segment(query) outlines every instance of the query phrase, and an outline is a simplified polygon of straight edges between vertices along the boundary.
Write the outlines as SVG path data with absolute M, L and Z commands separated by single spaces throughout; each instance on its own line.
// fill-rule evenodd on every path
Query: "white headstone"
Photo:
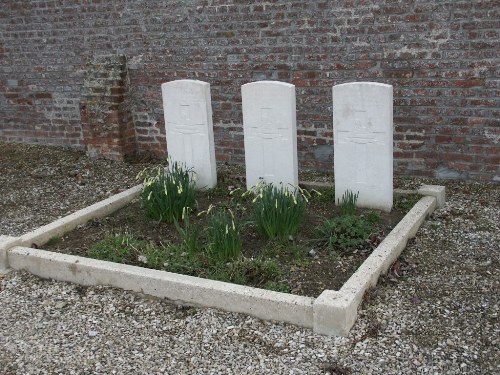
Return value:
M 205 82 L 194 80 L 178 80 L 161 84 L 166 129 L 167 147 L 170 158 L 185 165 L 196 173 L 196 185 L 199 189 L 215 187 L 217 181 L 213 131 L 210 84 Z
M 247 190 L 259 183 L 261 178 L 267 183 L 277 184 L 282 183 L 286 188 L 289 184 L 298 185 L 297 141 L 296 126 L 295 86 L 287 83 L 272 81 L 260 81 L 242 85 L 242 102 Z
M 340 84 L 333 87 L 334 167 L 336 200 L 341 199 L 346 190 L 359 194 L 357 203 L 358 207 L 375 208 L 390 212 L 393 201 L 393 89 L 391 85 L 368 82 Z

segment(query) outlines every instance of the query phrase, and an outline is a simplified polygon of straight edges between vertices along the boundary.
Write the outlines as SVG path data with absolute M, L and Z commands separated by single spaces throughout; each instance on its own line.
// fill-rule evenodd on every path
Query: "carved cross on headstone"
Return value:
M 184 134 L 203 134 L 206 126 L 206 119 L 205 122 L 200 114 L 202 112 L 200 111 L 201 105 L 198 103 L 177 102 L 175 105 L 178 109 L 178 116 L 173 116 L 172 120 L 168 121 L 173 125 L 172 131 L 178 132 Z

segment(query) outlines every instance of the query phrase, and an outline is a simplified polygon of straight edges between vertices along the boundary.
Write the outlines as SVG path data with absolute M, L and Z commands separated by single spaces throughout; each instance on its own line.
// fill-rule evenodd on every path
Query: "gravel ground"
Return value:
M 208 309 L 179 307 L 164 301 L 107 287 L 84 287 L 37 278 L 24 272 L 12 272 L 0 278 L 0 374 L 333 374 L 500 374 L 500 329 L 498 324 L 500 267 L 500 185 L 441 181 L 447 188 L 448 201 L 445 208 L 437 210 L 426 222 L 404 252 L 404 256 L 366 297 L 358 321 L 347 338 L 334 338 L 317 335 L 310 330 L 274 322 L 265 322 L 247 316 Z M 2 188 L 0 234 L 18 234 L 82 207 L 81 198 L 90 203 L 135 183 L 133 177 L 141 167 L 103 161 L 89 162 L 79 153 L 44 147 L 9 146 L 10 154 L 26 156 L 29 150 L 48 157 L 31 157 L 31 162 L 13 167 L 4 144 L 0 144 L 0 184 Z M 64 166 L 66 158 L 73 160 L 73 170 L 79 173 L 83 167 L 91 177 L 83 187 L 72 181 Z M 6 184 L 17 182 L 23 180 L 22 194 L 4 193 Z M 397 187 L 413 187 L 424 181 L 415 179 L 397 179 Z M 46 176 L 20 179 L 19 174 L 28 175 L 34 171 L 52 171 Z M 55 166 L 50 154 L 56 154 L 61 167 Z M 19 220 L 15 216 L 26 211 L 31 212 Z M 50 187 L 55 180 L 57 184 L 53 192 Z M 58 199 L 64 190 L 64 199 Z

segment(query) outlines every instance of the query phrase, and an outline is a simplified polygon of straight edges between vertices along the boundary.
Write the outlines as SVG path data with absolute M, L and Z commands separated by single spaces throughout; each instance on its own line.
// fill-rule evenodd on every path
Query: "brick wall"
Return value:
M 334 1 L 270 0 L 265 2 L 244 0 L 36 0 L 24 1 L 2 0 L 0 7 L 0 140 L 16 142 L 36 142 L 84 147 L 80 108 L 87 64 L 96 55 L 126 55 L 130 87 L 128 103 L 135 127 L 135 143 L 138 151 L 163 154 L 165 146 L 160 83 L 186 77 L 211 83 L 217 159 L 242 163 L 244 156 L 243 147 L 240 85 L 260 79 L 282 80 L 296 85 L 300 167 L 332 170 L 333 157 L 331 85 L 361 80 L 388 83 L 394 86 L 395 170 L 397 174 L 500 181 L 500 71 L 500 2 L 496 0 L 346 0 Z

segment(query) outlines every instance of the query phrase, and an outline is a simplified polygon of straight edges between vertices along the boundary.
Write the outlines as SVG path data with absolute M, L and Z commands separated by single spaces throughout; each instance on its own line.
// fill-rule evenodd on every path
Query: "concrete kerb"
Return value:
M 217 308 L 223 310 L 243 313 L 267 320 L 279 320 L 301 326 L 312 328 L 313 316 L 313 298 L 282 293 L 217 281 L 110 262 L 22 247 L 15 247 L 9 251 L 9 262 L 12 268 L 26 270 L 38 276 L 85 285 L 107 285 L 167 299 L 176 302 L 180 301 L 191 305 Z
M 6 274 L 9 270 L 7 252 L 9 249 L 22 243 L 19 237 L 15 237 L 0 235 L 0 274 Z
M 441 208 L 444 207 L 446 199 L 445 188 L 444 186 L 434 185 L 424 185 L 417 189 L 417 193 L 424 196 L 432 196 L 436 197 L 437 203 L 437 208 Z
M 339 291 L 326 290 L 316 299 L 292 295 L 160 271 L 55 253 L 24 247 L 36 243 L 41 245 L 53 237 L 61 235 L 93 218 L 107 215 L 124 206 L 140 193 L 141 186 L 139 185 L 20 237 L 0 241 L 0 266 L 6 268 L 9 264 L 13 269 L 24 269 L 38 276 L 87 285 L 108 285 L 185 303 L 247 314 L 268 320 L 277 320 L 311 328 L 316 332 L 329 335 L 346 335 L 354 324 L 357 316 L 357 310 L 365 292 L 370 287 L 376 285 L 379 275 L 387 270 L 405 248 L 408 239 L 414 236 L 425 218 L 440 204 L 444 205 L 444 186 L 426 186 L 410 193 L 428 194 L 433 196 L 425 196 L 418 202 L 343 286 Z

